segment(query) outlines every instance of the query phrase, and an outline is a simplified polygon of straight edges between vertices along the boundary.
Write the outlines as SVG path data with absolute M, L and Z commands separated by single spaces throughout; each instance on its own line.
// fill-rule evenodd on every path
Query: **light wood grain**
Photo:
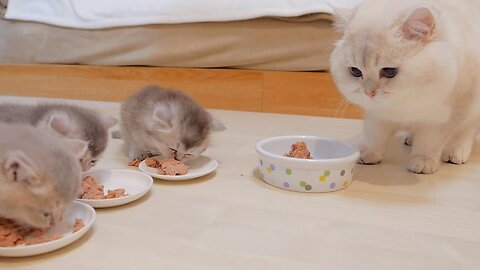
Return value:
M 68 247 L 46 255 L 16 259 L 0 258 L 0 269 L 50 270 L 55 269 L 113 269 L 120 270 L 181 269 L 212 270 L 288 269 L 423 270 L 480 269 L 480 264 L 480 195 L 480 149 L 476 148 L 469 163 L 461 166 L 446 164 L 435 175 L 417 175 L 407 172 L 405 165 L 409 150 L 398 136 L 389 147 L 384 162 L 377 166 L 357 166 L 353 184 L 343 191 L 325 194 L 308 194 L 289 192 L 275 188 L 261 181 L 255 172 L 258 161 L 254 148 L 258 141 L 270 136 L 301 133 L 348 139 L 361 131 L 362 121 L 356 120 L 213 110 L 212 114 L 226 123 L 227 130 L 214 134 L 211 146 L 205 154 L 218 160 L 220 165 L 214 174 L 189 182 L 156 181 L 150 193 L 140 201 L 121 207 L 97 211 L 97 219 L 94 229 L 85 237 Z M 98 168 L 124 168 L 128 160 L 120 151 L 121 141 L 112 140 L 104 157 L 98 164 Z M 113 115 L 118 115 L 118 105 L 86 104 Z
M 174 88 L 182 90 L 192 96 L 202 104 L 210 108 L 255 111 L 261 111 L 261 74 L 247 71 L 239 72 L 227 70 L 206 69 L 204 70 L 165 68 L 129 67 L 66 66 L 56 65 L 2 65 L 0 69 L 0 94 L 7 95 L 48 97 L 105 101 L 121 101 L 141 88 L 151 84 L 157 84 L 169 88 Z
M 154 84 L 179 89 L 188 93 L 208 108 L 249 111 L 257 111 L 339 117 L 360 118 L 361 114 L 358 109 L 341 100 L 341 96 L 336 89 L 329 74 L 320 72 L 286 72 L 264 71 L 178 68 L 129 67 L 110 67 L 63 65 L 0 65 L 0 94 L 5 95 L 48 97 L 105 101 L 121 101 L 145 85 Z
M 267 112 L 312 115 L 335 117 L 356 118 L 362 115 L 361 110 L 355 106 L 346 101 L 336 89 L 331 76 L 327 73 L 301 72 L 297 73 L 287 72 L 264 72 L 263 97 L 263 111 Z

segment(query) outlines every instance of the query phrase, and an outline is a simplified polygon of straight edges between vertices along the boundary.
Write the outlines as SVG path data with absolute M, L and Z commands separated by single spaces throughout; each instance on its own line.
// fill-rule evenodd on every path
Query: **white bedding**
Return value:
M 362 0 L 9 0 L 7 11 L 5 15 L 6 19 L 40 22 L 59 26 L 86 29 L 94 29 L 152 24 L 163 24 L 205 22 L 236 21 L 269 16 L 292 17 L 315 13 L 333 13 L 330 5 L 341 8 L 354 7 Z

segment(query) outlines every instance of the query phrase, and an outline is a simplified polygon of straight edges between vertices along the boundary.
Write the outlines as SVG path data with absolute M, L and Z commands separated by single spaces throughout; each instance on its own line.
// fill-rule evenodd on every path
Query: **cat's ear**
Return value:
M 352 18 L 355 12 L 355 9 L 343 8 L 336 7 L 329 4 L 330 7 L 333 11 L 334 21 L 333 25 L 336 30 L 340 32 L 344 32 L 347 27 L 348 24 Z
M 84 155 L 88 149 L 88 142 L 78 139 L 74 139 L 64 138 L 65 142 L 66 140 L 67 145 L 70 149 L 74 153 L 76 157 L 80 158 L 84 156 Z
M 49 127 L 56 132 L 62 135 L 67 135 L 71 130 L 70 123 L 69 119 L 67 115 L 59 114 L 54 114 L 49 118 L 48 123 L 48 127 Z
M 211 129 L 214 131 L 222 131 L 226 129 L 225 125 L 219 120 L 214 118 L 213 118 L 211 122 Z
M 106 114 L 104 114 L 100 116 L 100 119 L 103 125 L 106 129 L 109 129 L 114 126 L 118 123 L 118 120 L 116 118 Z
M 20 150 L 11 151 L 6 153 L 3 165 L 3 171 L 6 179 L 12 182 L 16 182 L 32 187 L 39 185 L 41 181 L 35 168 L 35 164 L 31 158 L 27 154 Z
M 432 10 L 426 7 L 421 7 L 412 11 L 402 26 L 402 30 L 404 34 L 405 39 L 426 42 L 430 41 L 434 33 L 435 27 L 435 18 Z
M 163 130 L 166 131 L 172 128 L 171 119 L 173 115 L 173 114 L 172 110 L 168 104 L 162 104 L 156 106 L 153 113 L 154 128 L 161 131 Z

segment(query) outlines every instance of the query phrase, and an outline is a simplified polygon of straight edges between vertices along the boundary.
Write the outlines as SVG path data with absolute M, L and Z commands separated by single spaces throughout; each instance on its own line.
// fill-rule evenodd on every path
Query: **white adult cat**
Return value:
M 440 161 L 462 164 L 468 161 L 480 123 L 480 1 L 476 0 L 367 0 L 354 10 L 342 10 L 338 12 L 337 24 L 344 32 L 344 36 L 337 44 L 331 58 L 331 71 L 338 87 L 344 96 L 352 102 L 364 108 L 366 117 L 363 141 L 360 146 L 361 154 L 359 163 L 374 164 L 381 162 L 388 141 L 398 129 L 410 130 L 414 134 L 412 151 L 407 166 L 410 171 L 417 173 L 433 173 L 438 170 Z

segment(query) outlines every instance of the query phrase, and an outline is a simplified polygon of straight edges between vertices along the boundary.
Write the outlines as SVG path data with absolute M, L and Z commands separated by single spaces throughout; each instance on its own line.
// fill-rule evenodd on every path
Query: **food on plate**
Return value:
M 135 160 L 131 160 L 128 164 L 128 166 L 138 167 L 141 162 L 141 160 L 137 159 L 133 159 Z
M 39 244 L 52 241 L 59 239 L 63 237 L 63 235 L 57 234 L 46 235 L 50 229 L 37 229 L 25 226 L 18 224 L 12 220 L 3 218 L 0 218 L 0 247 L 12 247 L 24 245 L 32 245 Z M 73 226 L 72 233 L 74 233 L 84 227 L 83 220 L 76 218 Z
M 188 166 L 184 163 L 173 158 L 158 160 L 154 158 L 148 158 L 144 161 L 148 167 L 157 168 L 159 174 L 164 175 L 183 175 L 188 173 Z
M 77 219 L 79 218 L 75 219 L 75 222 L 73 226 L 72 232 L 74 233 L 78 231 L 84 227 L 84 223 L 82 219 Z
M 125 190 L 120 188 L 113 190 L 109 190 L 105 196 L 104 186 L 100 184 L 97 184 L 94 178 L 90 176 L 85 176 L 82 183 L 82 187 L 78 197 L 81 199 L 109 199 L 118 198 L 126 196 Z
M 124 189 L 118 188 L 120 189 L 109 190 L 107 191 L 107 195 L 105 195 L 105 199 L 111 199 L 124 197 L 126 196 L 125 191 Z

